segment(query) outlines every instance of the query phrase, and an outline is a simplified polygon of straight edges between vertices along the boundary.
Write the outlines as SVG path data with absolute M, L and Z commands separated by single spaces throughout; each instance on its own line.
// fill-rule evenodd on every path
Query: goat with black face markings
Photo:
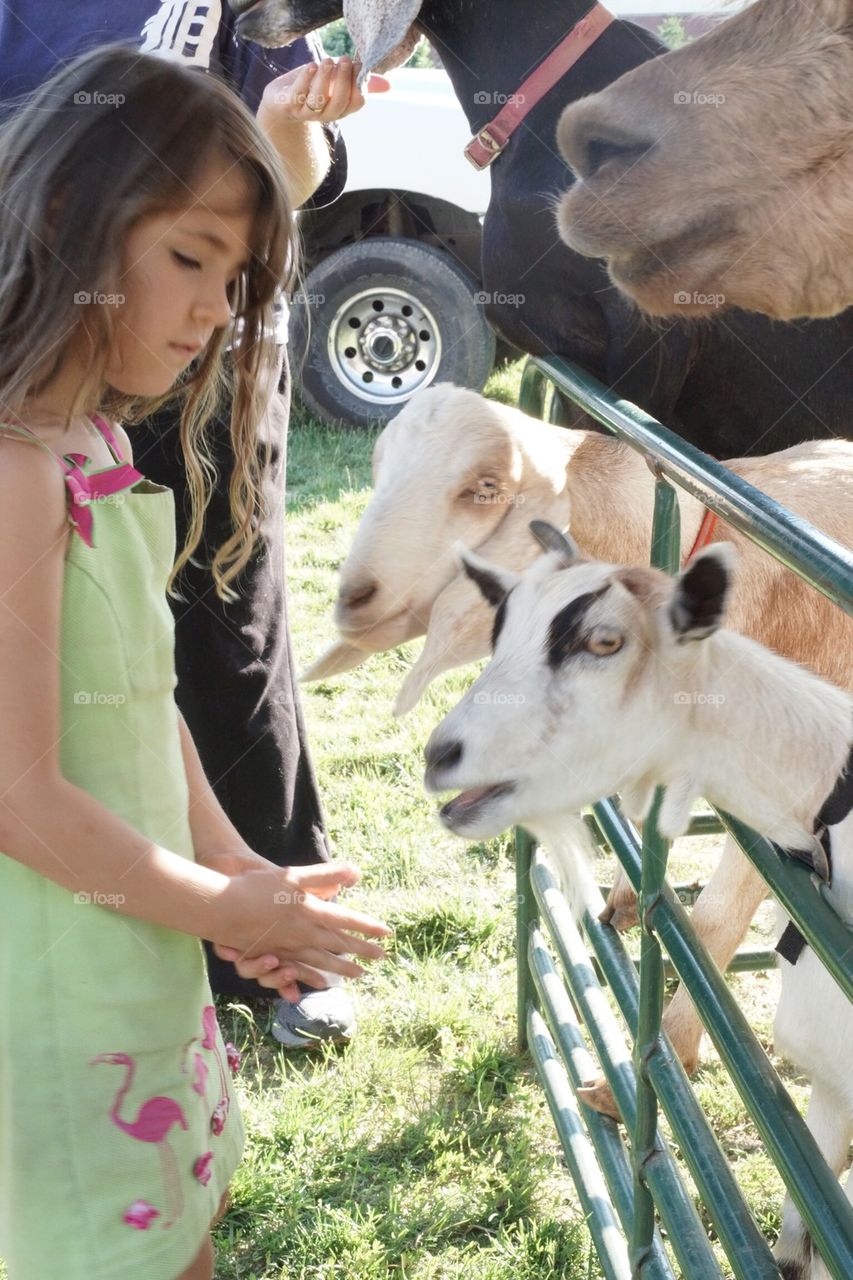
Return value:
M 703 795 L 788 849 L 817 851 L 816 822 L 831 795 L 832 895 L 839 914 L 853 923 L 853 792 L 848 771 L 853 750 L 853 697 L 742 635 L 720 629 L 731 583 L 733 553 L 724 543 L 709 547 L 674 580 L 655 570 L 583 561 L 573 543 L 551 526 L 537 525 L 536 534 L 548 552 L 522 574 L 509 573 L 463 550 L 461 563 L 492 605 L 504 608 L 491 663 L 426 744 L 427 790 L 460 792 L 440 810 L 443 824 L 462 837 L 487 838 L 517 823 L 546 839 L 570 814 L 617 792 L 631 818 L 643 819 L 658 784 L 666 788 L 657 824 L 671 839 L 685 832 L 694 800 Z M 775 1046 L 809 1075 L 812 1085 L 807 1122 L 828 1164 L 840 1176 L 853 1136 L 853 1088 L 848 1067 L 853 1047 L 853 1009 L 808 946 L 793 964 L 781 958 L 782 990 L 775 1022 Z M 821 1280 L 829 1274 L 812 1248 L 800 1215 L 787 1199 L 776 1251 L 785 1280 Z

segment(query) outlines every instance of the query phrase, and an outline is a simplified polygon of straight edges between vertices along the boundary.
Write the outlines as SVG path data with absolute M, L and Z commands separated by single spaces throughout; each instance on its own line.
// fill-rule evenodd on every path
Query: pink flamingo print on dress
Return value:
M 219 1075 L 220 1099 L 215 1108 L 211 1121 L 211 1128 L 215 1135 L 221 1133 L 228 1115 L 230 1103 L 227 1078 L 224 1065 L 218 1048 L 217 1037 L 219 1029 L 214 1006 L 205 1006 L 202 1012 L 202 1019 L 204 1036 L 201 1042 L 202 1048 L 213 1051 L 215 1057 Z
M 134 1121 L 124 1120 L 120 1114 L 121 1107 L 131 1087 L 136 1067 L 135 1060 L 125 1053 L 107 1053 L 95 1057 L 90 1064 L 108 1063 L 125 1067 L 127 1072 L 125 1080 L 116 1093 L 110 1113 L 113 1123 L 132 1138 L 156 1145 L 160 1158 L 166 1197 L 170 1205 L 168 1219 L 161 1224 L 165 1228 L 170 1227 L 183 1211 L 183 1197 L 175 1155 L 167 1139 L 170 1131 L 176 1124 L 186 1131 L 189 1125 L 179 1104 L 169 1097 L 157 1096 L 148 1099 L 142 1104 Z
M 204 1102 L 207 1078 L 209 1073 L 208 1067 L 201 1054 L 197 1052 L 193 1055 L 194 1065 L 194 1075 L 192 1088 Z M 186 1043 L 183 1051 L 181 1063 L 181 1070 L 185 1075 L 188 1069 L 186 1063 L 187 1056 L 192 1046 L 198 1041 L 198 1037 L 194 1037 Z

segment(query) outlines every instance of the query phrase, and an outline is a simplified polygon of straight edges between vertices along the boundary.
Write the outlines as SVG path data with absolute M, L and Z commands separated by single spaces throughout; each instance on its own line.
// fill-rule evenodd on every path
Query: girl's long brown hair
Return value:
M 0 129 L 0 413 L 22 414 L 27 401 L 54 378 L 71 343 L 82 343 L 89 356 L 87 373 L 70 415 L 100 411 L 130 421 L 139 421 L 176 393 L 182 405 L 180 434 L 187 474 L 190 505 L 187 541 L 176 562 L 172 582 L 201 542 L 205 512 L 216 477 L 206 428 L 225 391 L 232 395 L 230 436 L 235 462 L 229 485 L 233 533 L 213 555 L 211 569 L 220 596 L 249 561 L 265 514 L 262 492 L 264 460 L 258 429 L 272 386 L 276 357 L 271 342 L 274 296 L 295 272 L 295 232 L 278 157 L 236 95 L 211 75 L 122 46 L 108 46 L 78 58 L 52 78 Z M 172 394 L 156 400 L 129 398 L 106 386 L 105 372 L 116 329 L 116 307 L 98 299 L 121 293 L 123 250 L 128 231 L 145 215 L 185 209 L 199 197 L 193 183 L 213 162 L 240 169 L 254 203 L 249 263 L 233 291 L 236 330 L 218 330 Z M 230 343 L 230 362 L 222 359 L 226 343 Z

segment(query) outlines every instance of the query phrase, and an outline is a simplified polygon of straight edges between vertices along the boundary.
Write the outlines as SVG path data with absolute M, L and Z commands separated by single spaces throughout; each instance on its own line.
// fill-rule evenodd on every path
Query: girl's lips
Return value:
M 169 344 L 172 348 L 187 357 L 192 358 L 200 352 L 202 348 L 201 344 L 183 344 L 174 342 Z

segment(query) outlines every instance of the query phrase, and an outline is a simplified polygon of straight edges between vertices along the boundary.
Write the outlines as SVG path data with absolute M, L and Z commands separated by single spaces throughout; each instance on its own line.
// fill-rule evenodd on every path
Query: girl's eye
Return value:
M 172 250 L 173 257 L 180 265 L 189 269 L 201 269 L 201 263 L 196 260 L 181 253 L 175 250 Z

